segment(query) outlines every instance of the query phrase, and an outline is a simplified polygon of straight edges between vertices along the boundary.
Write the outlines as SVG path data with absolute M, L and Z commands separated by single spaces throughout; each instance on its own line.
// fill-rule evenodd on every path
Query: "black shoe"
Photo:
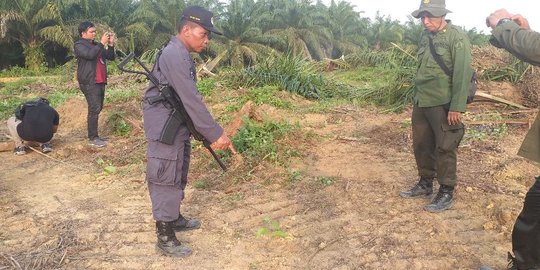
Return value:
M 105 147 L 107 144 L 107 142 L 98 137 L 94 139 L 89 141 L 89 145 L 92 146 L 99 148 Z
M 42 153 L 48 153 L 52 151 L 52 145 L 49 143 L 44 143 L 41 145 Z
M 178 219 L 174 221 L 172 226 L 174 231 L 187 231 L 196 229 L 200 229 L 201 223 L 198 219 L 187 219 L 180 214 Z
M 436 213 L 441 212 L 450 208 L 453 206 L 453 189 L 455 188 L 448 186 L 444 185 L 440 185 L 439 191 L 433 200 L 430 204 L 425 206 L 424 209 L 429 212 Z
M 176 236 L 172 227 L 173 222 L 168 222 L 156 221 L 157 242 L 155 247 L 157 252 L 163 255 L 171 257 L 186 257 L 192 254 L 191 248 L 181 244 L 176 237 Z
M 14 149 L 14 154 L 17 155 L 22 155 L 26 154 L 29 149 L 27 148 L 29 147 L 23 146 L 19 146 Z
M 410 189 L 406 191 L 400 192 L 400 196 L 405 198 L 409 198 L 420 197 L 420 196 L 425 197 L 431 196 L 433 192 L 433 178 L 427 178 L 421 177 L 418 183 Z
M 508 259 L 508 264 L 506 269 L 509 270 L 518 270 L 516 260 L 511 254 L 512 253 L 508 252 L 508 256 L 507 261 Z M 495 270 L 491 268 L 486 266 L 481 266 L 479 270 Z

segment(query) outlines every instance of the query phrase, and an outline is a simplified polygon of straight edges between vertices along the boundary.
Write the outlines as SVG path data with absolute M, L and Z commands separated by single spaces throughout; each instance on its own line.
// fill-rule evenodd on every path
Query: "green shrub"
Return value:
M 277 161 L 279 156 L 286 155 L 291 152 L 287 152 L 286 146 L 278 150 L 279 141 L 285 137 L 287 133 L 293 129 L 297 129 L 300 127 L 291 125 L 287 123 L 282 123 L 271 121 L 267 121 L 260 123 L 251 120 L 247 120 L 245 126 L 239 130 L 237 134 L 233 139 L 233 143 L 236 150 L 250 158 L 263 159 L 267 159 L 273 161 Z
M 312 99 L 320 99 L 336 97 L 343 97 L 349 98 L 354 95 L 354 89 L 350 86 L 327 79 L 322 76 L 321 72 L 315 69 L 313 63 L 307 61 L 300 57 L 295 57 L 287 55 L 275 58 L 270 58 L 256 66 L 240 70 L 230 70 L 227 72 L 223 72 L 222 78 L 231 88 L 240 87 L 250 87 L 277 86 L 281 89 Z
M 125 112 L 121 111 L 119 112 L 115 112 L 108 116 L 107 123 L 107 124 L 113 128 L 115 135 L 120 136 L 126 136 L 131 132 L 132 128 L 130 124 L 128 124 L 124 118 Z
M 266 104 L 271 105 L 277 108 L 282 108 L 284 109 L 293 107 L 291 103 L 280 98 L 276 96 L 276 92 L 280 89 L 276 86 L 264 86 L 260 87 L 254 88 L 249 91 L 248 99 L 253 101 L 256 105 Z
M 214 79 L 210 78 L 204 78 L 206 79 L 198 80 L 197 85 L 198 90 L 201 95 L 203 96 L 207 96 L 211 95 L 215 87 L 215 83 Z
M 358 85 L 358 100 L 370 103 L 380 106 L 385 107 L 387 111 L 400 111 L 410 104 L 412 99 L 414 78 L 416 71 L 417 61 L 412 50 L 400 48 L 397 45 L 386 51 L 377 51 L 367 50 L 360 53 L 348 55 L 345 59 L 353 67 L 371 67 L 372 71 L 377 71 L 379 75 L 373 74 L 365 76 L 359 75 L 359 78 L 366 83 Z M 373 80 L 379 83 L 372 83 Z

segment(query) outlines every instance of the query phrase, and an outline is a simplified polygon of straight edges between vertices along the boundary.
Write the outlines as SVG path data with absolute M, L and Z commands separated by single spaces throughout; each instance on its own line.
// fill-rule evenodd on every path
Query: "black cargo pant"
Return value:
M 104 98 L 105 92 L 105 84 L 94 84 L 86 85 L 80 84 L 80 88 L 84 95 L 86 99 L 88 105 L 87 126 L 88 132 L 88 136 L 89 140 L 92 140 L 98 138 L 98 125 L 99 115 L 103 107 Z
M 413 108 L 412 119 L 413 147 L 415 157 L 418 171 L 420 177 L 431 178 L 437 178 L 439 183 L 445 185 L 452 187 L 456 185 L 457 179 L 456 171 L 457 159 L 457 149 L 464 134 L 464 125 L 461 123 L 449 126 L 447 119 L 448 112 L 443 106 L 427 107 L 419 107 L 415 105 Z
M 536 177 L 536 181 L 526 195 L 523 208 L 514 225 L 512 236 L 512 244 L 513 250 L 517 263 L 518 269 L 540 269 L 540 177 Z

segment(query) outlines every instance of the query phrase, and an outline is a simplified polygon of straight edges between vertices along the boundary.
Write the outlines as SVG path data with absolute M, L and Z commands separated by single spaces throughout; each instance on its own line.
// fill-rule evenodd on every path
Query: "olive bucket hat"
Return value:
M 450 10 L 446 9 L 445 4 L 445 0 L 421 0 L 421 3 L 419 9 L 411 13 L 412 16 L 416 18 L 420 18 L 422 13 L 426 12 L 435 17 L 441 17 L 451 12 Z

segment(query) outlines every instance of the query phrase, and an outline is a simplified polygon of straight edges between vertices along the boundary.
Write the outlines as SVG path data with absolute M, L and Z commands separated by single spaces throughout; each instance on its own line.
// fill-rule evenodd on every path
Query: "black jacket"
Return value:
M 105 51 L 103 44 L 90 40 L 82 38 L 75 42 L 74 47 L 75 56 L 76 56 L 78 64 L 77 71 L 77 79 L 79 83 L 85 85 L 94 84 L 96 79 L 96 65 L 98 56 L 101 51 L 101 57 L 103 61 L 108 60 L 114 60 L 115 58 L 114 47 L 109 46 Z
M 37 101 L 39 102 L 27 102 L 22 106 L 19 114 L 22 122 L 17 127 L 17 132 L 20 137 L 21 138 L 26 141 L 31 141 L 45 143 L 52 139 L 54 131 L 54 126 L 59 126 L 59 116 L 58 112 L 46 103 Z

